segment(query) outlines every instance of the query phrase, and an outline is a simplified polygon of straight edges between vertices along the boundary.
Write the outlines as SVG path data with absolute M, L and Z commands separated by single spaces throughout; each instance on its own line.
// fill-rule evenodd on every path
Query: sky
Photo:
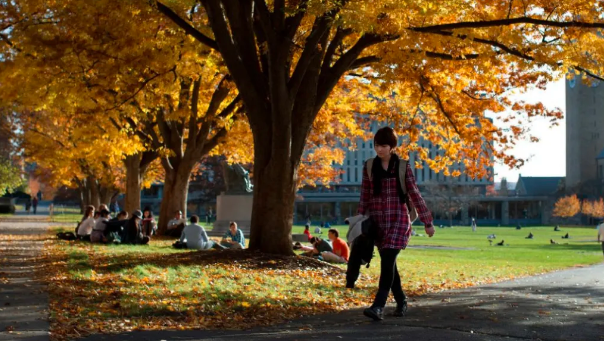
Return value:
M 495 163 L 495 181 L 499 181 L 505 177 L 508 181 L 513 182 L 517 181 L 519 174 L 523 176 L 566 176 L 566 144 L 565 119 L 558 121 L 559 125 L 555 127 L 551 127 L 548 121 L 544 119 L 538 119 L 533 122 L 531 126 L 532 135 L 538 137 L 541 141 L 532 143 L 528 141 L 520 141 L 514 148 L 513 153 L 518 157 L 530 159 L 519 169 L 514 169 L 510 170 L 507 166 Z M 547 90 L 541 90 L 535 89 L 517 96 L 522 99 L 530 103 L 542 102 L 549 109 L 560 108 L 565 114 L 565 78 L 547 85 Z

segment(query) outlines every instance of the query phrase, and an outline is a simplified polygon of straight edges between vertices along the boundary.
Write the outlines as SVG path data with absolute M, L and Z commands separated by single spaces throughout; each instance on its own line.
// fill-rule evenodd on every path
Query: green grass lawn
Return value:
M 242 253 L 223 253 L 216 251 L 196 252 L 177 250 L 170 247 L 172 240 L 156 238 L 147 246 L 93 245 L 88 243 L 55 241 L 50 247 L 53 260 L 60 265 L 50 279 L 53 330 L 59 334 L 72 335 L 140 329 L 189 329 L 249 327 L 304 315 L 369 305 L 376 288 L 379 275 L 379 257 L 377 253 L 369 269 L 362 268 L 358 288 L 353 291 L 344 289 L 344 265 L 321 267 L 302 257 L 282 259 L 249 254 L 241 259 Z M 444 289 L 451 289 L 536 274 L 574 266 L 594 264 L 603 261 L 600 245 L 595 242 L 596 230 L 592 228 L 562 228 L 562 232 L 554 232 L 552 227 L 535 227 L 518 230 L 508 227 L 480 227 L 474 234 L 469 227 L 437 229 L 435 237 L 412 237 L 409 247 L 399 255 L 398 264 L 405 289 L 411 296 Z M 498 236 L 494 243 L 505 240 L 505 246 L 489 246 L 486 236 L 493 233 Z M 337 226 L 343 236 L 346 232 L 347 226 Z M 530 231 L 536 239 L 524 239 Z M 567 231 L 572 239 L 560 239 Z M 296 226 L 293 231 L 300 233 L 304 228 Z M 418 233 L 425 234 L 422 227 L 416 228 Z M 256 319 L 269 314 L 271 319 Z M 551 238 L 560 244 L 550 245 Z

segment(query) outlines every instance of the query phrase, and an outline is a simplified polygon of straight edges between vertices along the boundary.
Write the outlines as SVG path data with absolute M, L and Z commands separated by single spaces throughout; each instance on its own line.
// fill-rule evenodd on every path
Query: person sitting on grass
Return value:
M 308 247 L 302 247 L 302 250 L 309 250 L 306 252 L 302 254 L 305 256 L 312 257 L 316 257 L 320 256 L 322 252 L 333 252 L 333 249 L 331 245 L 326 241 L 321 238 L 317 237 L 313 237 L 310 242 L 313 246 L 311 250 L 310 251 Z
M 202 226 L 198 224 L 199 220 L 198 216 L 194 215 L 190 217 L 190 224 L 185 226 L 179 240 L 173 244 L 173 248 L 182 249 L 207 250 L 212 248 L 221 250 L 226 248 L 221 245 L 209 239 L 205 230 Z
M 175 217 L 168 222 L 167 231 L 166 229 L 165 235 L 177 238 L 181 236 L 183 230 L 186 224 L 186 219 L 183 218 L 183 214 L 182 211 L 178 210 L 179 211 L 175 211 Z
M 143 234 L 150 237 L 151 236 L 156 234 L 157 230 L 157 225 L 154 219 L 153 214 L 151 208 L 147 206 L 143 211 L 142 230 Z
M 92 232 L 90 238 L 92 243 L 103 243 L 108 242 L 104 234 L 106 227 L 106 223 L 109 219 L 110 211 L 104 209 L 100 211 L 99 217 L 96 221 Z
M 339 238 L 339 232 L 335 229 L 330 229 L 328 232 L 328 236 L 332 243 L 333 252 L 327 251 L 321 252 L 321 255 L 325 261 L 335 263 L 346 263 L 348 262 L 350 250 L 346 242 Z
M 534 237 L 534 236 L 531 231 L 528 236 L 524 238 L 527 239 L 533 239 Z
M 92 232 L 93 228 L 95 224 L 94 216 L 95 210 L 94 206 L 88 206 L 82 219 L 78 226 L 77 231 L 77 235 L 79 239 L 84 240 L 90 241 L 90 236 Z
M 132 213 L 132 217 L 128 221 L 124 230 L 122 238 L 122 244 L 148 244 L 150 239 L 148 236 L 144 236 L 141 231 L 141 224 L 143 216 L 141 210 L 137 210 Z
M 222 239 L 220 244 L 226 248 L 235 249 L 241 249 L 245 248 L 245 240 L 243 232 L 239 229 L 236 222 L 230 222 L 229 229 L 224 235 Z
M 307 236 L 309 242 L 311 240 L 312 236 L 309 229 L 310 229 L 310 225 L 308 224 L 306 224 L 305 227 L 303 234 Z
M 554 231 L 559 232 L 560 230 L 559 225 L 556 225 L 554 229 Z
M 561 237 L 563 239 L 570 239 L 569 233 L 566 233 L 566 235 Z
M 322 234 L 322 231 L 320 226 L 318 226 L 314 229 L 314 233 L 317 234 Z

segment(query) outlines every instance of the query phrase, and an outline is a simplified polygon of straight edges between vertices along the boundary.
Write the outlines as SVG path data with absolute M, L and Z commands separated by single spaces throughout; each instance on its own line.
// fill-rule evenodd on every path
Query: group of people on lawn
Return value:
M 107 205 L 101 204 L 97 210 L 94 206 L 87 206 L 83 217 L 76 227 L 75 236 L 70 233 L 61 233 L 57 236 L 62 239 L 78 239 L 95 243 L 111 243 L 134 244 L 148 244 L 151 237 L 157 233 L 157 226 L 152 211 L 149 207 L 145 208 L 143 212 L 136 210 L 130 215 L 125 211 L 120 211 L 113 219 L 110 215 Z
M 195 215 L 190 217 L 190 224 L 186 225 L 186 220 L 184 219 L 181 211 L 176 211 L 175 216 L 168 224 L 166 235 L 175 237 L 179 237 L 179 240 L 173 244 L 173 247 L 181 249 L 183 248 L 190 249 L 203 250 L 216 249 L 220 250 L 229 249 L 241 249 L 245 248 L 245 240 L 243 231 L 239 229 L 236 222 L 230 222 L 228 231 L 223 236 L 220 243 L 210 240 L 203 226 L 199 225 L 199 217 Z
M 88 206 L 82 219 L 78 224 L 74 236 L 71 232 L 58 234 L 58 238 L 70 240 L 78 239 L 95 243 L 148 244 L 152 236 L 157 234 L 157 226 L 151 209 L 147 206 L 143 211 L 135 210 L 130 217 L 126 211 L 121 211 L 112 219 L 106 205 L 100 205 L 97 211 L 94 206 Z M 201 250 L 214 249 L 245 249 L 245 240 L 243 232 L 239 229 L 236 222 L 231 222 L 228 231 L 224 234 L 219 244 L 209 239 L 205 230 L 199 223 L 199 219 L 197 215 L 190 216 L 190 224 L 186 224 L 181 210 L 175 212 L 175 217 L 169 221 L 165 235 L 180 238 L 177 242 L 172 245 L 176 248 L 181 248 Z

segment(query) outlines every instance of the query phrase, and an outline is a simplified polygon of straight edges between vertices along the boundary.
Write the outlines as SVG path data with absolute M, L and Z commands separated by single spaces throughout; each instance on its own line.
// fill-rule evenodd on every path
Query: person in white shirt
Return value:
M 602 249 L 604 254 L 604 221 L 601 221 L 599 225 L 598 224 L 598 229 L 597 240 L 602 243 Z
M 80 239 L 90 241 L 90 236 L 95 225 L 95 221 L 93 217 L 95 210 L 94 206 L 88 206 L 82 219 L 78 226 L 77 230 L 77 234 Z
M 214 241 L 210 241 L 204 228 L 198 224 L 199 220 L 198 216 L 194 215 L 190 218 L 191 224 L 185 226 L 183 230 L 181 235 L 180 240 L 172 245 L 176 248 L 181 248 L 201 250 L 207 250 L 211 248 L 220 249 L 224 249 L 224 247 Z
M 106 209 L 101 209 L 99 218 L 95 222 L 95 226 L 94 224 L 93 230 L 90 236 L 91 243 L 105 243 L 107 240 L 104 235 L 106 227 L 105 221 L 106 223 L 109 219 L 110 212 Z
M 183 216 L 182 211 L 179 210 L 175 212 L 175 217 L 168 222 L 167 231 L 166 229 L 165 235 L 171 236 L 174 237 L 180 237 L 184 228 L 186 224 L 186 219 L 183 218 Z

